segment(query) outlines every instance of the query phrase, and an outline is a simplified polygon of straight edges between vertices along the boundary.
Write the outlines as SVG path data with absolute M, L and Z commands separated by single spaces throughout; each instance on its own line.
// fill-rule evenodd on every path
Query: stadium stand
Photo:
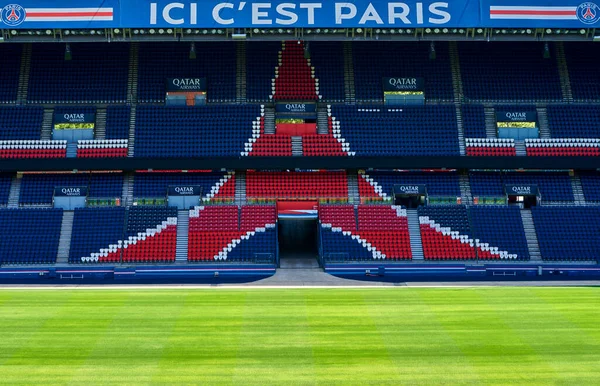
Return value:
M 430 54 L 431 44 L 427 42 L 371 42 L 353 42 L 352 47 L 356 99 L 364 101 L 383 101 L 382 77 L 409 77 L 424 78 L 425 84 L 425 95 L 427 99 L 433 99 L 449 101 L 453 99 L 452 77 L 447 43 L 435 42 L 436 60 L 430 60 Z
M 0 140 L 39 140 L 41 135 L 43 116 L 44 111 L 41 107 L 23 106 L 7 107 L 0 107 Z
M 514 139 L 483 138 L 482 138 L 465 138 L 466 154 L 468 156 L 516 156 L 516 151 Z
M 319 99 L 318 79 L 315 79 L 315 73 L 314 68 L 304 56 L 304 43 L 299 41 L 288 41 L 283 43 L 279 54 L 278 65 L 275 69 L 275 79 L 272 83 L 273 89 L 272 100 L 314 100 Z
M 236 97 L 236 57 L 235 44 L 231 42 L 195 42 L 194 47 L 196 54 L 196 59 L 190 59 L 190 52 L 191 48 L 189 44 L 148 42 L 140 44 L 139 49 L 138 90 L 138 101 L 149 103 L 161 103 L 165 101 L 166 92 L 165 83 L 166 78 L 205 78 L 207 82 L 207 100 L 211 102 L 234 102 Z
M 529 156 L 600 156 L 600 139 L 586 138 L 559 138 L 557 139 L 525 139 L 526 154 Z
M 594 105 L 586 105 L 574 104 L 572 105 L 549 105 L 547 109 L 548 125 L 553 138 L 600 138 L 600 106 Z
M 344 65 L 343 47 L 341 42 L 312 41 L 307 49 L 310 55 L 311 62 L 315 69 L 316 76 L 319 80 L 319 91 L 324 100 L 331 102 L 342 102 L 345 100 L 344 85 L 345 80 L 343 71 Z
M 57 141 L 51 140 L 20 140 L 4 141 L 0 140 L 0 158 L 13 159 L 46 158 L 62 158 L 66 157 L 67 147 L 67 142 L 62 140 Z
M 473 196 L 490 197 L 498 197 L 505 196 L 504 185 L 508 184 L 521 185 L 519 184 L 538 185 L 540 192 L 543 201 L 557 201 L 572 202 L 574 199 L 570 178 L 568 173 L 558 172 L 536 173 L 523 172 L 521 173 L 507 173 L 471 172 L 470 177 L 471 191 Z
M 126 139 L 129 137 L 130 127 L 130 120 L 131 110 L 129 106 L 113 105 L 106 108 L 106 139 L 110 140 L 117 139 Z
M 562 99 L 559 75 L 555 59 L 545 59 L 542 54 L 544 46 L 540 43 L 531 43 L 495 42 L 491 44 L 484 42 L 459 42 L 458 47 L 464 94 L 468 100 L 513 102 L 518 101 L 528 102 L 533 101 L 558 101 Z M 551 54 L 555 54 L 552 49 Z
M 332 115 L 339 124 L 334 124 L 333 128 L 339 128 L 342 136 L 349 145 L 354 154 L 361 156 L 375 156 L 460 155 L 455 107 L 450 105 L 420 106 L 412 106 L 400 108 L 390 108 L 382 106 L 341 106 L 333 105 L 332 110 Z
M 600 202 L 600 175 L 595 172 L 583 172 L 578 174 L 581 182 L 583 193 L 586 201 L 595 202 Z
M 393 189 L 394 185 L 417 185 L 421 184 L 427 186 L 427 192 L 429 196 L 450 197 L 461 197 L 458 173 L 452 172 L 430 173 L 408 172 L 370 171 L 368 172 L 359 172 L 359 193 L 362 198 L 371 197 L 393 197 Z
M 226 105 L 209 105 L 211 106 L 179 107 L 141 106 L 137 107 L 135 150 L 135 157 L 214 157 L 239 156 L 244 148 L 244 144 L 252 135 L 253 122 L 260 118 L 260 107 L 249 105 L 240 106 Z
M 485 114 L 485 110 L 483 105 L 471 104 L 462 104 L 462 114 L 463 126 L 464 134 L 465 138 L 487 138 L 486 129 Z
M 92 198 L 120 198 L 122 194 L 123 175 L 119 173 L 96 174 L 25 174 L 22 179 L 19 203 L 22 205 L 51 205 L 55 187 L 77 187 L 86 186 L 89 188 L 88 197 Z
M 172 207 L 133 206 L 128 209 L 127 214 L 126 239 L 123 243 L 123 262 L 152 263 L 161 262 L 163 263 L 175 261 L 176 250 L 177 216 L 177 209 Z
M 345 172 L 248 172 L 246 178 L 247 197 L 252 198 L 293 198 L 302 199 L 331 198 L 346 199 L 348 196 L 348 184 Z
M 6 206 L 8 203 L 9 196 L 11 185 L 12 179 L 12 175 L 7 173 L 0 173 L 0 206 Z
M 249 102 L 265 102 L 270 100 L 269 98 L 272 94 L 272 80 L 275 76 L 275 69 L 278 64 L 278 53 L 281 48 L 281 42 L 248 42 L 246 45 L 246 61 L 247 83 L 246 97 Z
M 51 264 L 56 262 L 63 213 L 62 209 L 0 209 L 0 264 Z
M 574 100 L 589 100 L 598 101 L 600 93 L 600 74 L 596 71 L 590 71 L 591 68 L 595 68 L 600 59 L 600 55 L 597 51 L 594 46 L 586 42 L 582 43 L 578 42 L 569 42 L 568 44 L 564 44 L 564 48 L 570 83 Z
M 129 68 L 129 44 L 121 43 L 112 43 L 99 45 L 95 43 L 73 43 L 69 45 L 71 53 L 71 60 L 65 60 L 65 46 L 57 44 L 33 44 L 32 51 L 31 66 L 27 99 L 29 103 L 124 103 L 127 99 L 127 91 Z
M 125 220 L 125 208 L 121 207 L 109 207 L 105 208 L 81 208 L 75 209 L 74 214 L 73 226 L 69 257 L 69 263 L 87 263 L 91 262 L 110 263 L 120 262 L 121 258 L 121 251 Z
M 600 207 L 546 207 L 542 206 L 532 208 L 532 213 L 541 254 L 544 260 L 557 260 L 561 261 L 572 260 L 597 260 L 600 253 Z
M 508 252 L 509 254 L 516 255 L 515 258 L 521 260 L 529 260 L 529 252 L 519 208 L 515 206 L 472 206 L 468 208 L 468 214 L 471 228 L 474 238 Z
M 196 185 L 202 187 L 202 193 L 203 197 L 209 197 L 230 198 L 234 197 L 235 189 L 235 177 L 234 173 L 210 172 L 166 173 L 152 172 L 154 173 L 137 173 L 134 178 L 133 196 L 137 198 L 153 198 L 166 197 L 169 186 L 189 186 Z
M 84 158 L 100 158 L 123 157 L 127 157 L 128 153 L 128 140 L 124 139 L 118 140 L 79 140 L 77 143 L 77 157 Z
M 14 103 L 17 99 L 17 95 L 19 83 L 19 79 L 22 51 L 22 45 L 18 44 L 3 44 L 0 49 L 0 68 L 2 68 L 2 72 L 0 86 L 0 104 L 5 103 Z

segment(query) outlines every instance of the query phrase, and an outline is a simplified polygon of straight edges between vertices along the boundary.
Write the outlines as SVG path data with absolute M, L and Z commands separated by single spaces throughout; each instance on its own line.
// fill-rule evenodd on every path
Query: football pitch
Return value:
M 283 289 L 212 289 L 0 290 L 0 384 L 158 384 L 317 385 L 355 384 L 366 385 L 457 384 L 596 385 L 600 384 L 600 288 L 496 288 Z

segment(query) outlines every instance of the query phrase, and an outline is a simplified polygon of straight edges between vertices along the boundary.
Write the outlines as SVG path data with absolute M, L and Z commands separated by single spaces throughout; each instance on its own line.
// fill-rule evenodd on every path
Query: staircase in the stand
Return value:
M 238 171 L 235 175 L 235 203 L 238 205 L 246 205 L 246 171 Z
M 526 238 L 531 261 L 537 261 L 541 262 L 541 255 L 540 251 L 536 232 L 532 216 L 531 210 L 527 209 L 521 209 L 521 216 Z
M 23 43 L 22 48 L 21 63 L 19 77 L 19 82 L 17 94 L 17 101 L 23 104 L 26 102 L 27 98 L 29 82 L 29 78 L 30 70 L 32 47 L 31 43 Z
M 138 85 L 138 79 L 139 47 L 139 43 L 135 42 L 130 42 L 129 64 L 128 87 L 128 103 L 133 104 L 137 103 Z
M 463 127 L 462 112 L 461 108 L 459 104 L 456 104 L 456 115 L 458 134 L 460 155 L 465 155 L 466 151 L 465 148 L 464 129 Z
M 264 125 L 265 123 L 264 132 L 266 134 L 275 134 L 276 132 L 275 121 L 275 112 L 273 107 L 265 107 L 264 118 Z
M 70 210 L 64 210 L 63 213 L 59 243 L 58 247 L 57 264 L 67 264 L 68 262 L 69 255 L 71 243 L 73 224 L 74 215 L 74 211 Z
M 526 156 L 526 149 L 525 145 L 524 140 L 515 140 L 514 143 L 516 156 Z
M 573 102 L 573 97 L 568 68 L 565 54 L 564 49 L 564 42 L 554 42 L 557 65 L 559 73 L 561 83 L 561 87 L 564 101 L 569 102 Z
M 189 210 L 178 210 L 177 225 L 176 248 L 176 261 L 180 262 L 187 261 L 188 257 L 188 240 L 189 218 Z
M 410 238 L 410 242 L 413 260 L 423 260 L 424 256 L 419 222 L 419 217 L 416 209 L 407 209 L 407 218 Z
M 122 206 L 131 206 L 133 203 L 133 198 L 134 178 L 134 174 L 128 174 L 124 176 L 124 178 L 122 192 Z
M 18 175 L 12 178 L 12 180 L 9 192 L 8 203 L 8 208 L 19 208 L 20 190 L 22 178 L 22 175 L 18 174 Z
M 344 77 L 345 95 L 345 99 L 347 104 L 355 104 L 355 92 L 354 71 L 352 51 L 352 43 L 348 41 L 343 42 L 344 64 Z
M 136 116 L 136 108 L 135 106 L 131 106 L 130 119 L 130 123 L 128 139 L 128 157 L 133 157 L 134 155 L 135 134 Z
M 466 172 L 459 175 L 459 182 L 461 194 L 461 197 L 463 204 L 467 204 L 469 205 L 473 202 L 470 184 L 468 172 L 467 174 Z
M 106 128 L 107 112 L 106 108 L 98 108 L 96 112 L 96 122 L 94 130 L 94 138 L 97 140 L 102 140 L 106 139 Z
M 300 136 L 292 136 L 291 139 L 292 156 L 302 156 L 303 154 L 303 144 L 302 137 Z
M 77 156 L 77 143 L 69 143 L 67 144 L 66 153 L 66 157 L 69 158 L 76 158 Z
M 494 107 L 486 105 L 484 109 L 485 119 L 486 138 L 497 138 L 497 125 Z
M 327 108 L 326 107 L 322 105 L 318 107 L 317 114 L 317 134 L 329 134 L 329 125 Z
M 43 140 L 51 140 L 52 138 L 52 132 L 53 118 L 54 110 L 51 108 L 45 108 L 44 111 L 43 115 L 42 130 L 40 139 Z
M 348 189 L 348 193 L 349 203 L 356 204 L 360 204 L 360 197 L 358 185 L 358 178 L 363 178 L 358 176 L 355 172 L 348 172 L 347 177 Z
M 586 205 L 586 202 L 585 197 L 583 192 L 583 188 L 579 176 L 575 174 L 571 176 L 571 183 L 573 191 L 574 197 L 575 202 L 574 200 L 575 205 Z
M 537 110 L 537 114 L 539 126 L 540 134 L 540 138 L 545 138 L 543 139 L 551 138 L 551 134 L 548 121 L 547 113 L 547 109 L 544 107 L 538 107 Z
M 236 84 L 236 102 L 242 104 L 240 103 L 245 103 L 246 99 L 246 42 L 242 41 L 236 43 L 236 57 L 237 61 Z
M 462 102 L 464 93 L 463 90 L 463 85 L 461 72 L 460 67 L 460 63 L 457 45 L 457 43 L 453 41 L 449 43 L 449 52 L 451 68 L 454 94 L 454 102 Z

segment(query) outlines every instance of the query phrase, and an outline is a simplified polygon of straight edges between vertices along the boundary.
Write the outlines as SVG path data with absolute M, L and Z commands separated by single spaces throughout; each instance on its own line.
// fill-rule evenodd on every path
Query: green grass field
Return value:
M 0 384 L 194 384 L 285 385 L 382 384 L 525 384 L 600 385 L 600 288 L 487 288 L 441 289 L 388 288 L 384 289 L 160 290 L 0 290 Z

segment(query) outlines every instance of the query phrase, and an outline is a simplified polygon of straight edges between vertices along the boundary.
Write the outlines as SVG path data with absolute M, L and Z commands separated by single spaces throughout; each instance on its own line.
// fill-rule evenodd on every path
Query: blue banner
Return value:
M 382 0 L 357 0 L 352 2 L 334 1 L 298 1 L 294 0 L 258 1 L 228 0 L 181 1 L 115 0 L 35 0 L 13 0 L 0 5 L 0 28 L 8 29 L 85 28 L 256 28 L 344 28 L 375 27 L 386 28 L 451 27 L 546 28 L 593 28 L 600 25 L 600 8 L 596 3 L 577 0 L 563 0 L 559 2 L 548 0 L 455 0 L 439 1 L 431 0 L 398 2 Z

